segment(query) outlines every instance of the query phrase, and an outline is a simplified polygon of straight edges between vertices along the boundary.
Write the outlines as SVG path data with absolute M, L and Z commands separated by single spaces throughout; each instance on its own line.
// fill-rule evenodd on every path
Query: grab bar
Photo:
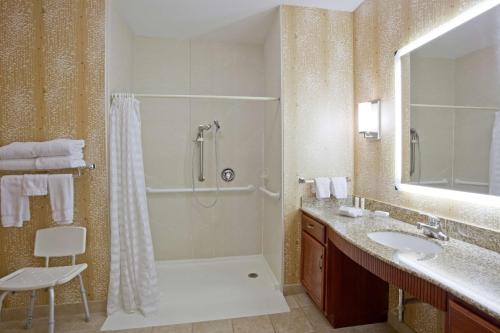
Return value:
M 263 186 L 260 186 L 259 189 L 262 192 L 272 198 L 277 199 L 279 200 L 281 197 L 281 193 L 279 192 L 272 192 L 267 189 Z
M 437 180 L 430 180 L 416 181 L 410 182 L 410 184 L 415 185 L 432 185 L 447 184 L 449 183 L 448 179 L 444 178 L 445 179 Z
M 189 193 L 193 192 L 193 188 L 155 188 L 147 187 L 146 189 L 147 193 L 157 194 L 162 193 Z M 219 188 L 219 192 L 251 192 L 255 190 L 255 186 L 251 185 L 241 187 L 223 187 Z M 218 188 L 196 188 L 194 192 L 216 192 Z
M 463 180 L 456 178 L 455 180 L 455 184 L 467 185 L 478 186 L 485 186 L 485 187 L 489 186 L 489 183 L 485 182 L 481 182 L 471 181 Z

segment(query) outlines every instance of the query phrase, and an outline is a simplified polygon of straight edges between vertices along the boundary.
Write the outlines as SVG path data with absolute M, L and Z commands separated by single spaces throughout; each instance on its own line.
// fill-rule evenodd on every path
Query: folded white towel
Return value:
M 36 167 L 36 159 L 32 158 L 34 159 L 20 159 L 4 160 L 0 160 L 0 170 L 34 170 Z
M 339 209 L 339 214 L 342 215 L 350 217 L 358 217 L 363 216 L 363 210 L 359 208 L 352 207 L 346 206 L 341 206 Z
M 2 147 L 0 147 L 0 160 L 13 159 L 23 159 L 53 156 L 63 156 L 74 155 L 82 152 L 82 150 L 85 144 L 84 140 L 60 139 L 55 139 L 55 140 L 40 142 L 15 142 Z
M 330 198 L 330 193 L 331 195 L 330 188 L 330 178 L 326 177 L 318 177 L 314 179 L 315 185 L 315 190 L 316 198 L 319 199 L 326 198 Z
M 23 159 L 4 160 L 0 160 L 0 170 L 33 170 L 37 169 L 41 170 L 54 169 L 60 169 L 82 167 L 86 165 L 82 154 L 75 154 L 77 155 L 64 156 L 46 157 Z
M 10 176 L 3 176 L 0 181 L 0 209 L 2 224 L 5 227 L 22 227 L 24 221 L 30 220 L 29 201 L 28 197 L 22 194 L 23 176 L 21 175 L 12 175 Z
M 73 181 L 73 176 L 70 174 L 56 174 L 48 176 L 48 188 L 53 221 L 59 224 L 69 224 L 73 223 L 74 208 L 73 204 L 74 200 Z
M 48 191 L 48 182 L 47 184 L 48 174 L 25 174 L 23 177 L 23 186 L 22 191 L 23 195 L 28 196 L 36 196 L 47 195 Z
M 82 158 L 82 156 L 76 156 L 70 155 L 72 156 L 67 156 L 45 157 L 41 157 L 36 159 L 36 169 L 62 169 L 68 168 L 85 167 L 85 162 Z
M 334 196 L 338 199 L 343 199 L 347 198 L 347 178 L 345 177 L 335 177 L 331 178 L 331 191 L 333 195 Z

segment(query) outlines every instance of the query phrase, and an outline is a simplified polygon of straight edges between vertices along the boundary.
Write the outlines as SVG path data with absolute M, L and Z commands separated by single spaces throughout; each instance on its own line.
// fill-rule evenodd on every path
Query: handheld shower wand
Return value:
M 205 181 L 204 172 L 204 132 L 210 130 L 213 126 L 215 129 L 217 133 L 220 129 L 220 124 L 218 120 L 214 120 L 212 126 L 212 124 L 200 125 L 198 127 L 198 133 L 195 142 L 197 142 L 199 146 L 199 173 L 198 180 L 201 182 Z
M 205 181 L 204 172 L 204 132 L 210 130 L 212 126 L 211 124 L 208 124 L 204 125 L 199 125 L 198 128 L 198 133 L 195 142 L 197 142 L 199 147 L 199 173 L 198 180 L 201 182 Z
M 199 158 L 200 156 L 199 165 L 199 172 L 198 179 L 201 183 L 205 180 L 204 173 L 204 131 L 207 131 L 213 128 L 215 132 L 213 137 L 214 141 L 215 167 L 215 182 L 217 191 L 215 199 L 209 204 L 205 204 L 200 201 L 196 194 L 195 175 L 195 145 L 193 145 L 192 158 L 191 170 L 192 184 L 193 195 L 195 199 L 201 206 L 205 208 L 209 208 L 213 207 L 217 204 L 219 195 L 219 191 L 218 170 L 219 169 L 218 162 L 218 149 L 217 134 L 221 127 L 219 121 L 214 120 L 212 125 L 211 123 L 204 125 L 198 125 L 198 133 L 196 139 L 193 141 L 199 146 Z

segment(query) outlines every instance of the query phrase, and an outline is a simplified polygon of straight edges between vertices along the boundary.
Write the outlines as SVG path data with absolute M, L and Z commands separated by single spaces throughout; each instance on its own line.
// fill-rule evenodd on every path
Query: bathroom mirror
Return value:
M 423 187 L 473 193 L 500 196 L 500 5 L 490 7 L 475 7 L 475 13 L 466 13 L 402 49 L 396 55 L 396 114 L 397 139 L 396 176 L 397 187 Z

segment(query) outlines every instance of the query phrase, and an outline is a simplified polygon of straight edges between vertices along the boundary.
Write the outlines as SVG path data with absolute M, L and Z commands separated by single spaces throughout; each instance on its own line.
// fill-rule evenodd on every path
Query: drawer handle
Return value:
M 314 225 L 310 224 L 308 224 L 307 227 L 309 229 L 314 229 Z

